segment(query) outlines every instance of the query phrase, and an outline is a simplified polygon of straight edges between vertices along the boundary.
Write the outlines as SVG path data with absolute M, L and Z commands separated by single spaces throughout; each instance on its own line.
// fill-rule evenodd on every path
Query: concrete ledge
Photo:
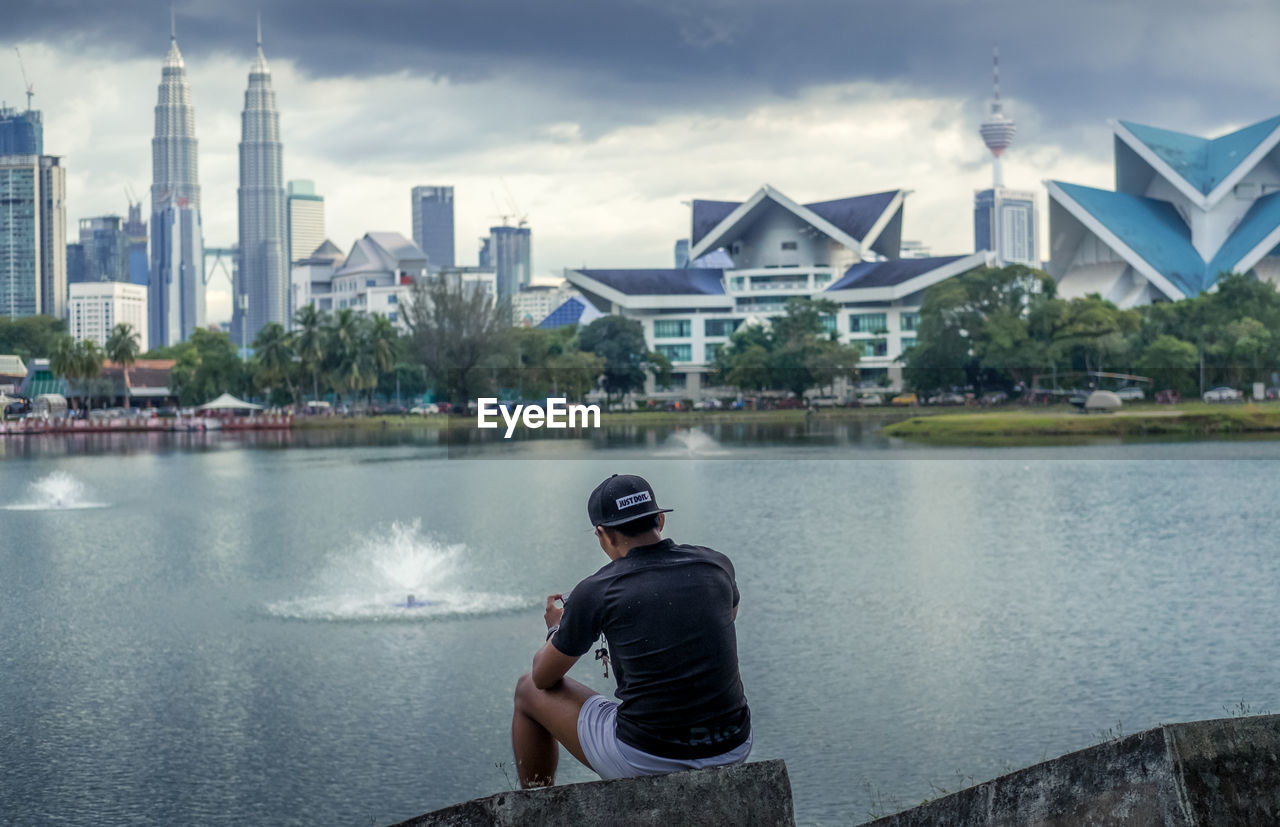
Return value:
M 693 825 L 716 827 L 795 825 L 789 774 L 782 759 L 646 777 L 567 785 L 524 791 L 506 792 L 448 807 L 403 822 L 396 827 L 460 827 L 464 825 L 499 825 L 512 827 L 539 824 L 593 825 L 597 824 L 650 826 Z
M 871 823 L 880 827 L 911 827 L 927 825 L 1156 825 L 1199 826 L 1280 824 L 1280 714 L 1166 725 L 1050 760 Z

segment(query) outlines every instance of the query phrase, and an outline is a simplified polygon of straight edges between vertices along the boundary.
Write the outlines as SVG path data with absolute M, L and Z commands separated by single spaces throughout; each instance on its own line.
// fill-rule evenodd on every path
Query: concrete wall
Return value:
M 643 825 L 647 827 L 698 825 L 717 827 L 795 825 L 789 778 L 783 760 L 774 760 L 733 766 L 675 773 L 668 775 L 595 782 L 503 793 L 438 810 L 404 822 L 396 827 L 453 827 L 480 825 L 516 826 L 546 824 L 581 825 Z
M 881 827 L 913 827 L 917 825 L 1138 825 L 1255 825 L 1280 823 L 1280 714 L 1168 725 L 1082 750 L 993 780 L 899 814 L 870 822 Z

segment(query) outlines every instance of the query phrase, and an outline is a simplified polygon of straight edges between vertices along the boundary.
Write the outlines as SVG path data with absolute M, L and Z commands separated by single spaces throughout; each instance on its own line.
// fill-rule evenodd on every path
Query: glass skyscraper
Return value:
M 79 241 L 67 245 L 67 280 L 69 284 L 92 282 L 130 282 L 130 239 L 123 226 L 120 216 L 103 216 L 79 220 Z
M 239 209 L 239 264 L 233 312 L 232 334 L 234 341 L 251 343 L 263 326 L 273 322 L 287 326 L 289 306 L 289 268 L 286 247 L 285 195 L 282 172 L 282 146 L 280 141 L 279 120 L 269 68 L 263 54 L 260 30 L 256 57 L 251 67 L 242 118 L 242 138 L 239 147 L 240 170 L 238 195 Z
M 43 133 L 41 112 L 33 110 L 19 113 L 16 109 L 0 106 L 0 156 L 9 155 L 43 155 Z
M 429 271 L 455 267 L 454 194 L 453 186 L 417 186 L 412 189 L 412 231 L 414 242 L 427 254 Z
M 203 285 L 203 246 L 197 152 L 192 99 L 183 59 L 176 42 L 176 36 L 171 34 L 170 48 L 164 61 L 155 114 L 155 135 L 152 142 L 153 166 L 150 275 L 148 288 L 149 342 L 152 347 L 168 347 L 183 341 L 205 321 L 205 301 Z
M 482 262 L 481 267 L 490 266 L 497 272 L 497 289 L 499 298 L 509 298 L 520 290 L 530 285 L 532 281 L 531 264 L 531 230 L 527 227 L 491 226 L 488 244 L 488 263 Z
M 975 250 L 990 250 L 996 254 L 996 265 L 1020 264 L 1040 268 L 1037 240 L 1037 225 L 1038 217 L 1034 192 L 1013 190 L 1002 187 L 975 192 L 974 208 Z

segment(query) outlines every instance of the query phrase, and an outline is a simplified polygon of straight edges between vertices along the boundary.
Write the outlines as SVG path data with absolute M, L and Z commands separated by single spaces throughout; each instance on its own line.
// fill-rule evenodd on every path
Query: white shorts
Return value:
M 591 768 L 604 779 L 608 779 L 661 774 L 685 770 L 740 763 L 746 760 L 752 748 L 752 736 L 739 746 L 725 753 L 707 758 L 681 759 L 666 758 L 646 753 L 619 741 L 616 736 L 616 719 L 618 704 L 598 694 L 589 698 L 582 706 L 577 720 L 577 732 L 585 756 Z

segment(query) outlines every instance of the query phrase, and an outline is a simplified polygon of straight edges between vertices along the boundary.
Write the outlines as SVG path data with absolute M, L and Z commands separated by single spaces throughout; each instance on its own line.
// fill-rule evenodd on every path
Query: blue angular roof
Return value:
M 965 257 L 961 255 L 952 256 L 902 259 L 871 262 L 859 262 L 848 269 L 842 278 L 829 287 L 828 291 L 856 288 L 868 288 L 894 286 Z
M 1280 124 L 1280 116 L 1276 116 L 1215 139 L 1206 139 L 1184 133 L 1123 121 L 1119 123 L 1201 193 L 1206 195 L 1234 171 L 1254 149 L 1258 147 Z
M 691 268 L 687 269 L 643 269 L 577 270 L 583 275 L 627 295 L 725 295 L 722 283 L 723 270 L 712 268 Z
M 1245 215 L 1240 220 L 1236 228 L 1214 256 L 1206 267 L 1205 274 L 1208 284 L 1213 282 L 1220 273 L 1231 270 L 1245 256 L 1263 242 L 1266 236 L 1280 226 L 1280 192 L 1265 195 L 1256 200 Z
M 1210 284 L 1205 282 L 1205 263 L 1191 242 L 1190 231 L 1173 205 L 1165 201 L 1055 181 L 1054 184 L 1187 296 L 1197 295 Z
M 844 232 L 861 242 L 900 190 L 893 190 L 879 193 L 808 204 L 803 206 Z
M 725 218 L 740 206 L 742 202 L 737 202 L 702 200 L 694 200 L 692 204 L 692 218 L 691 247 L 695 246 L 713 229 Z
M 540 329 L 548 330 L 555 329 L 578 323 L 586 309 L 586 302 L 575 297 L 571 297 L 546 316 L 537 326 Z

